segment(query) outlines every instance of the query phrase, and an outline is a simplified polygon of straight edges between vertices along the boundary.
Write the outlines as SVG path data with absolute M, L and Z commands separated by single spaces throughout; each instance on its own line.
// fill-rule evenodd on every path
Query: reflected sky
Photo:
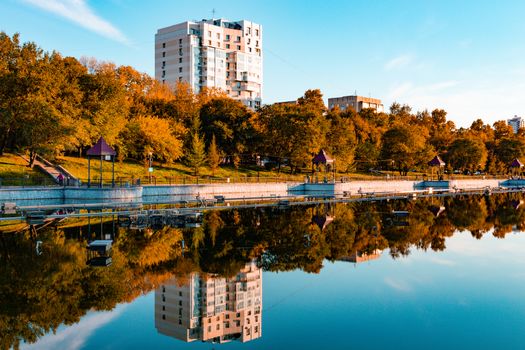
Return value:
M 522 297 L 525 285 L 524 259 L 525 237 L 522 233 L 508 235 L 504 240 L 488 235 L 477 241 L 467 232 L 462 232 L 447 240 L 447 251 L 439 252 L 414 250 L 409 256 L 393 260 L 386 252 L 378 259 L 356 264 L 347 262 L 326 262 L 320 274 L 310 274 L 300 271 L 281 273 L 264 273 L 262 337 L 245 344 L 234 342 L 219 345 L 222 348 L 273 349 L 286 347 L 308 349 L 331 348 L 345 349 L 354 348 L 383 349 L 387 347 L 410 349 L 441 349 L 446 348 L 509 349 L 524 348 L 525 341 L 521 335 L 525 325 L 525 302 Z M 200 342 L 188 343 L 158 333 L 155 327 L 155 291 L 128 304 L 121 304 L 111 312 L 89 313 L 77 324 L 67 328 L 62 326 L 55 335 L 47 335 L 29 349 L 50 349 L 59 347 L 73 349 L 134 348 L 217 348 L 218 345 Z

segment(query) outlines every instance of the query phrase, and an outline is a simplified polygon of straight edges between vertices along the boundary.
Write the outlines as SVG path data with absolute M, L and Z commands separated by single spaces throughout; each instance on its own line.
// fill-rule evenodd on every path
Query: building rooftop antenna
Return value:
M 215 19 L 216 10 L 214 7 L 212 10 L 212 19 Z

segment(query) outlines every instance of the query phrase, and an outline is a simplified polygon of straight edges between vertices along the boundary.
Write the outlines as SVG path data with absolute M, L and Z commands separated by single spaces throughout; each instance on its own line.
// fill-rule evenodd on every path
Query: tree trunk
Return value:
M 0 143 L 0 156 L 3 155 L 5 149 L 7 145 L 7 142 L 9 137 L 10 129 L 8 128 L 4 134 L 2 139 Z
M 34 150 L 30 150 L 29 161 L 29 167 L 32 168 L 33 168 L 34 162 L 36 159 L 37 154 Z

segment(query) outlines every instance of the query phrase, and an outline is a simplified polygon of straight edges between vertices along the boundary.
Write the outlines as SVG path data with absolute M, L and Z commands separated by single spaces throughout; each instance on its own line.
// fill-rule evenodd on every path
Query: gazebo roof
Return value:
M 103 138 L 104 137 L 100 137 L 100 138 L 95 145 L 90 148 L 87 152 L 88 157 L 89 156 L 104 156 L 109 155 L 113 156 L 117 154 L 116 153 L 106 142 Z
M 330 164 L 334 162 L 334 159 L 327 154 L 324 150 L 325 149 L 321 149 L 319 153 L 313 158 L 312 162 L 317 165 L 318 164 Z
M 521 163 L 519 159 L 516 158 L 511 162 L 510 167 L 515 168 L 520 168 L 524 166 L 523 163 Z
M 445 166 L 445 162 L 438 156 L 435 156 L 432 160 L 428 162 L 428 165 L 431 166 Z

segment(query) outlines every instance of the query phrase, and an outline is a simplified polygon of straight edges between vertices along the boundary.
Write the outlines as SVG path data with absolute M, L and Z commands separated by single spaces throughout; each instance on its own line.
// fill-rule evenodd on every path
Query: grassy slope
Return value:
M 192 169 L 180 163 L 170 164 L 162 164 L 154 162 L 153 166 L 154 170 L 153 175 L 162 180 L 171 177 L 177 182 L 181 182 L 183 177 L 189 177 L 193 175 Z M 127 161 L 122 163 L 118 162 L 115 163 L 115 178 L 121 177 L 128 178 L 147 178 L 148 174 L 146 166 L 142 163 Z M 81 179 L 87 179 L 87 159 L 74 157 L 59 157 L 56 162 L 69 170 L 72 174 Z M 215 172 L 214 176 L 218 178 L 243 178 L 247 176 L 253 177 L 257 177 L 258 173 L 258 168 L 254 167 L 243 167 L 236 170 L 232 167 L 221 167 Z M 259 177 L 290 179 L 302 180 L 305 175 L 296 175 L 292 176 L 284 173 L 279 174 L 274 171 L 266 171 L 259 171 Z M 94 158 L 91 162 L 92 179 L 98 177 L 100 166 L 100 161 Z M 111 162 L 103 162 L 104 181 L 109 180 L 111 176 Z M 200 172 L 200 176 L 213 176 L 211 171 L 208 167 L 203 167 Z
M 26 161 L 16 154 L 4 153 L 4 155 L 0 156 L 0 173 L 1 185 L 26 185 L 51 184 L 52 180 L 35 169 L 28 168 Z

